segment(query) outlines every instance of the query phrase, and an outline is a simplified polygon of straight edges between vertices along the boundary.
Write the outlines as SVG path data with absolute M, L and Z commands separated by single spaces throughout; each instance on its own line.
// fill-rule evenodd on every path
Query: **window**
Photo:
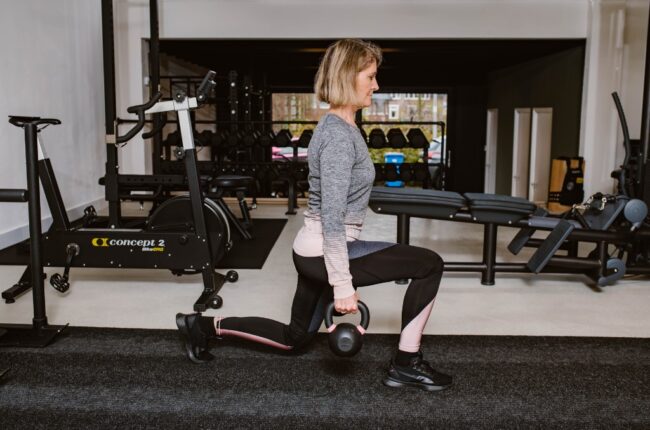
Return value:
M 329 104 L 320 102 L 313 93 L 272 93 L 272 121 L 318 121 L 322 115 L 326 113 L 329 108 Z M 288 124 L 274 124 L 273 129 L 276 134 L 282 129 L 288 129 L 291 133 L 294 140 L 297 140 L 305 129 L 313 129 L 315 124 Z M 293 148 L 279 148 L 273 147 L 273 160 L 288 160 L 293 158 Z M 298 148 L 298 159 L 303 160 L 306 158 L 307 148 Z
M 399 107 L 401 107 L 397 104 L 389 104 L 389 120 L 398 121 L 399 119 Z
M 392 121 L 415 122 L 434 122 L 441 121 L 447 123 L 447 94 L 441 93 L 378 93 L 373 95 L 371 107 L 363 110 L 363 122 L 388 122 Z M 417 127 L 421 129 L 430 143 L 428 153 L 429 163 L 435 163 L 440 161 L 441 154 L 442 128 L 434 125 L 423 125 L 413 126 L 407 124 L 399 126 L 405 135 L 411 127 Z M 390 148 L 384 149 L 377 149 L 371 148 L 370 153 L 374 162 L 382 162 L 385 152 L 400 152 L 404 154 L 407 162 L 415 162 L 422 159 L 422 150 L 418 149 L 406 148 L 398 150 Z M 367 134 L 374 128 L 381 128 L 385 133 L 396 125 L 380 124 L 374 125 L 370 124 L 364 127 Z
M 426 122 L 447 121 L 447 94 L 443 93 L 375 93 L 372 98 L 372 105 L 362 111 L 362 120 L 367 122 L 400 121 Z M 272 120 L 277 121 L 317 121 L 329 110 L 329 105 L 318 101 L 313 93 L 273 93 L 272 98 Z M 434 154 L 442 139 L 442 127 L 420 125 L 422 130 L 431 144 Z M 278 124 L 273 127 L 276 132 L 283 128 L 288 128 L 297 139 L 305 128 L 312 129 L 313 125 L 294 124 L 286 125 Z M 394 126 L 388 125 L 377 125 L 386 132 Z M 411 126 L 403 124 L 402 129 L 405 134 Z M 369 126 L 364 127 L 367 133 L 375 126 Z

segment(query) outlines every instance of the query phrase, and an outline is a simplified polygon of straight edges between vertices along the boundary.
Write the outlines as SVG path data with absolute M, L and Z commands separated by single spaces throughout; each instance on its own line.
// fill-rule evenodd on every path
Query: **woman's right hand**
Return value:
M 358 293 L 356 291 L 355 294 L 345 298 L 339 299 L 334 299 L 335 305 L 335 310 L 342 314 L 353 313 L 357 313 L 358 309 L 357 303 L 359 299 Z

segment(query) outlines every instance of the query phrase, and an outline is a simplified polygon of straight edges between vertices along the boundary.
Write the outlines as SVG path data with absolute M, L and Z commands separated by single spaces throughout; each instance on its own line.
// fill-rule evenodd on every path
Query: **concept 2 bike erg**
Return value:
M 173 111 L 177 113 L 182 137 L 186 179 L 189 192 L 184 195 L 177 195 L 163 202 L 147 217 L 125 218 L 118 228 L 109 224 L 107 219 L 97 216 L 93 207 L 87 207 L 83 218 L 75 222 L 69 220 L 51 164 L 44 151 L 39 136 L 45 126 L 61 124 L 57 119 L 10 116 L 10 123 L 25 130 L 26 147 L 36 147 L 27 161 L 38 172 L 53 219 L 52 225 L 46 233 L 34 235 L 30 229 L 30 239 L 5 250 L 2 264 L 29 264 L 20 281 L 1 295 L 10 304 L 19 295 L 36 285 L 33 278 L 44 277 L 41 266 L 64 267 L 64 273 L 51 276 L 50 284 L 62 293 L 69 289 L 69 272 L 71 267 L 169 269 L 176 275 L 201 273 L 203 281 L 203 292 L 193 306 L 195 311 L 202 312 L 209 308 L 220 308 L 223 300 L 217 293 L 225 282 L 236 282 L 238 274 L 231 270 L 225 275 L 215 272 L 215 266 L 232 246 L 228 219 L 220 205 L 202 194 L 190 113 L 206 100 L 214 84 L 215 73 L 211 71 L 205 76 L 194 97 L 189 97 L 182 91 L 177 92 L 170 101 L 160 101 L 161 94 L 157 93 L 147 104 L 128 107 L 127 111 L 138 116 L 138 123 L 124 136 L 115 136 L 115 144 L 125 143 L 142 130 L 145 124 L 145 115 Z M 0 190 L 0 201 L 13 202 L 27 201 L 39 211 L 36 220 L 40 220 L 39 182 L 37 177 L 32 181 L 28 181 L 28 190 Z M 39 242 L 41 262 L 30 258 L 30 246 L 33 250 L 34 242 Z

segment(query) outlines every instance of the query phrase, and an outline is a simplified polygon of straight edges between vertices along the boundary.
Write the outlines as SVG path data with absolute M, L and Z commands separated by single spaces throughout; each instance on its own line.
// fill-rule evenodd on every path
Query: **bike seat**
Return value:
M 32 124 L 36 125 L 45 124 L 57 125 L 61 124 L 61 121 L 57 119 L 49 118 L 32 117 L 24 116 L 13 116 L 9 115 L 9 121 L 12 125 L 23 128 L 28 124 Z
M 220 175 L 215 178 L 212 182 L 214 186 L 225 189 L 238 188 L 244 188 L 253 182 L 253 178 L 248 176 L 232 175 Z

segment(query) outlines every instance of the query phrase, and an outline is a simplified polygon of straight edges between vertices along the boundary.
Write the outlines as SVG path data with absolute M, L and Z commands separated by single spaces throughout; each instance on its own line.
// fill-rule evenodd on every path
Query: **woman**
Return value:
M 316 76 L 315 93 L 320 100 L 330 104 L 330 109 L 319 121 L 308 148 L 309 176 L 309 203 L 304 215 L 304 225 L 297 235 L 293 245 L 293 260 L 298 273 L 297 289 L 293 300 L 290 324 L 286 325 L 269 319 L 254 317 L 236 318 L 204 317 L 199 314 L 177 315 L 177 323 L 189 357 L 194 362 L 208 361 L 213 357 L 208 351 L 209 338 L 235 336 L 287 350 L 296 350 L 307 344 L 317 332 L 323 320 L 324 307 L 333 300 L 339 313 L 356 313 L 359 296 L 355 288 L 401 279 L 412 279 L 405 295 L 402 311 L 402 328 L 398 350 L 391 362 L 384 384 L 394 387 L 412 386 L 432 391 L 444 389 L 451 384 L 451 377 L 435 371 L 423 358 L 419 348 L 423 329 L 429 317 L 442 276 L 443 261 L 435 252 L 422 248 L 391 243 L 362 241 L 358 239 L 362 228 L 374 179 L 374 169 L 365 141 L 355 123 L 355 115 L 358 110 L 370 105 L 372 93 L 378 90 L 377 69 L 382 60 L 381 50 L 373 44 L 361 40 L 347 39 L 336 42 L 327 49 Z

